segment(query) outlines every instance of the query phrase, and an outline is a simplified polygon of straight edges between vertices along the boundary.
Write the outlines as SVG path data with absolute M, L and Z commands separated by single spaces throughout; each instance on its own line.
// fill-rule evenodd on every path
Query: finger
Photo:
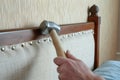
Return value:
M 64 74 L 59 74 L 58 76 L 59 80 L 70 80 L 67 78 L 66 77 Z M 71 76 L 70 75 L 70 77 L 71 77 Z M 72 79 L 71 78 L 71 80 L 72 80 Z
M 60 73 L 62 72 L 62 68 L 61 67 L 57 67 L 57 72 Z
M 61 80 L 61 76 L 59 75 L 58 74 L 58 79 Z
M 61 74 L 58 75 L 59 80 L 63 80 L 63 77 L 62 79 L 63 75 Z
M 69 50 L 67 50 L 66 55 L 66 57 L 74 60 L 78 60 L 76 57 L 71 54 Z
M 67 62 L 67 58 L 60 57 L 56 57 L 54 60 L 54 63 L 59 66 Z

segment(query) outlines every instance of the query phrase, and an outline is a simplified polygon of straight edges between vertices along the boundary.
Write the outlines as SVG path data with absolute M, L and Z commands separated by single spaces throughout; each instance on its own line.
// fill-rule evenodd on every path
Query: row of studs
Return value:
M 38 40 L 36 41 L 38 44 L 48 41 L 51 42 L 51 39 L 47 38 L 42 40 Z M 32 46 L 34 41 L 26 42 L 25 43 L 21 43 L 20 46 L 24 48 L 26 46 L 26 43 L 27 43 Z M 11 45 L 9 46 L 11 50 L 15 50 L 17 45 L 17 44 L 16 45 Z M 1 51 L 4 52 L 6 49 L 5 46 L 1 47 L 1 49 L 0 49 Z M 11 46 L 11 47 L 10 47 Z
M 63 35 L 59 38 L 63 39 L 71 37 L 81 36 L 86 34 L 90 34 L 90 33 L 94 34 L 94 31 L 92 30 L 88 30 L 90 31 L 85 31 L 74 33 L 69 34 L 65 35 Z
M 60 36 L 60 40 L 62 41 L 63 40 L 70 37 L 74 37 L 86 34 L 92 33 L 93 34 L 94 33 L 93 30 L 88 30 L 90 31 L 85 31 L 81 32 L 73 33 Z M 46 38 L 38 40 L 37 41 L 38 44 L 46 42 L 50 42 L 50 44 L 52 40 L 50 39 L 52 38 Z M 14 46 L 13 44 L 10 48 L 12 49 L 10 50 L 15 50 L 16 48 L 15 44 Z M 1 50 L 3 52 L 6 50 L 5 47 L 1 47 L 0 51 Z M 25 42 L 28 43 L 29 45 L 33 45 L 33 41 L 29 41 L 31 42 Z M 21 43 L 21 45 L 20 43 L 21 47 L 25 47 L 25 43 Z M 36 43 L 36 40 L 35 41 Z

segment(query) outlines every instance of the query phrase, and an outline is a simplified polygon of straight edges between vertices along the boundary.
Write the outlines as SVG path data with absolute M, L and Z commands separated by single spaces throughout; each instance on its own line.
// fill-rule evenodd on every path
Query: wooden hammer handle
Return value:
M 65 53 L 60 42 L 60 40 L 57 33 L 53 28 L 50 32 L 50 35 L 52 39 L 53 43 L 57 53 L 57 56 L 66 57 L 65 54 Z

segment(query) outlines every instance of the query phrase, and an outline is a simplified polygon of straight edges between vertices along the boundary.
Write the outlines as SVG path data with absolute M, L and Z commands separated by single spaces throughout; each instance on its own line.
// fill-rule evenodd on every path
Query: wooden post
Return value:
M 100 22 L 101 18 L 98 16 L 98 12 L 99 10 L 98 6 L 94 5 L 92 7 L 88 8 L 88 17 L 87 21 L 90 22 L 94 22 L 95 26 L 94 27 L 94 32 L 95 46 L 95 52 L 94 65 L 94 69 L 98 67 L 99 65 L 99 41 L 100 33 L 99 35 L 100 29 Z

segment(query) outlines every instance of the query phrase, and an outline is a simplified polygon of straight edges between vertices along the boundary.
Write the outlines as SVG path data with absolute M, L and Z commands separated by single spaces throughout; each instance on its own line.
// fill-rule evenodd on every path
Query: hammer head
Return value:
M 49 34 L 49 32 L 53 29 L 55 29 L 57 33 L 58 32 L 60 31 L 60 26 L 53 22 L 44 20 L 40 25 L 40 29 L 42 32 L 42 34 Z

